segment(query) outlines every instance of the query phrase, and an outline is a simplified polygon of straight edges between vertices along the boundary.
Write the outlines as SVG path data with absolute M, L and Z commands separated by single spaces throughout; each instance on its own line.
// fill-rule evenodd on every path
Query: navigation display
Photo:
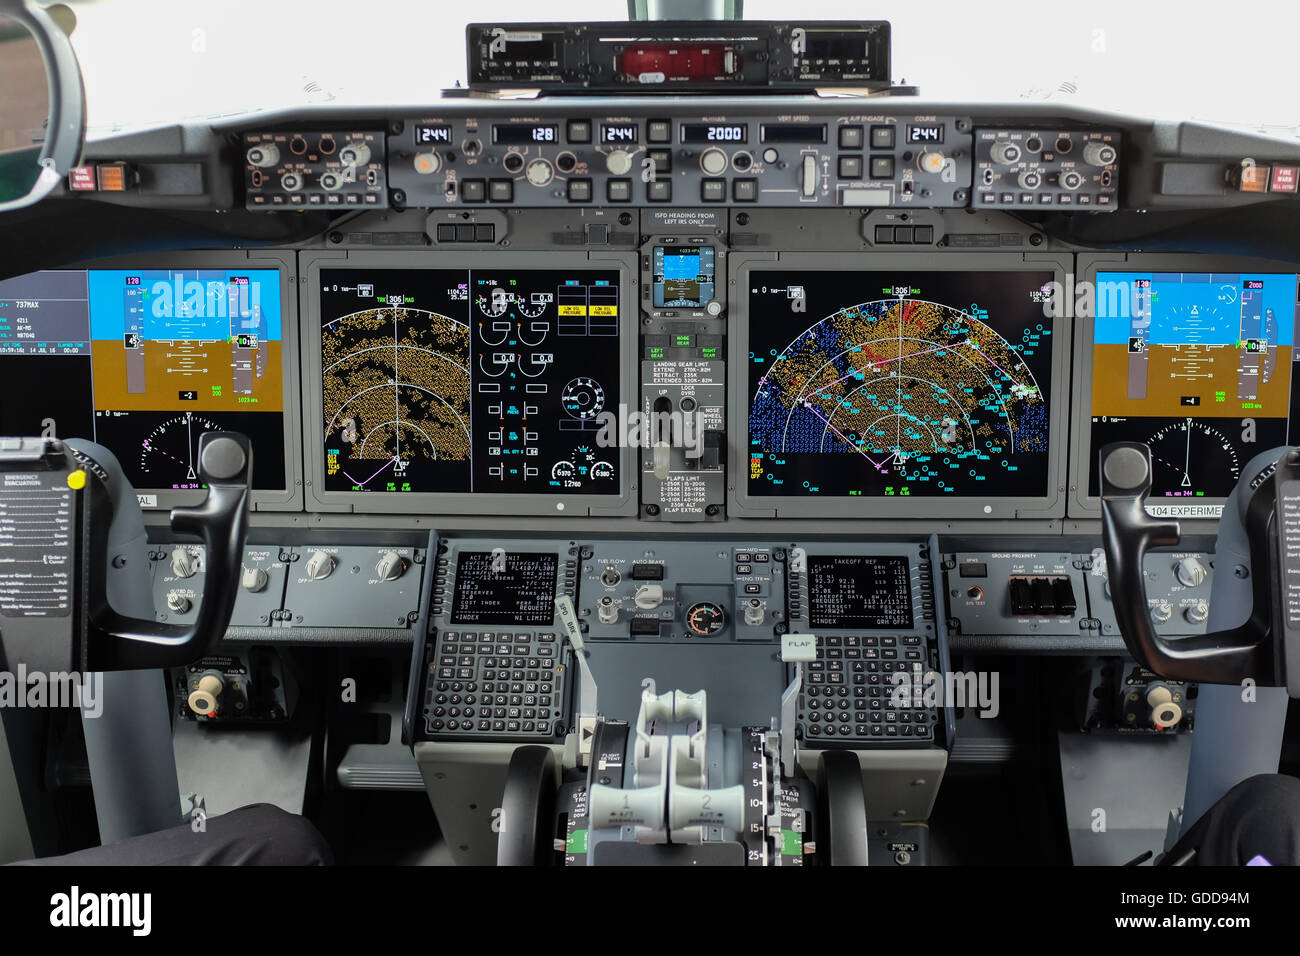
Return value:
M 1051 271 L 756 271 L 749 272 L 749 494 L 759 496 L 1043 498 L 1049 494 L 1049 416 L 1052 366 Z
M 204 431 L 233 430 L 249 436 L 255 450 L 254 487 L 263 490 L 286 489 L 280 271 L 243 267 L 232 269 L 108 269 L 43 271 L 0 281 L 0 434 L 90 438 L 112 450 L 136 490 L 201 489 L 195 458 L 199 437 Z
M 1293 344 L 1297 312 L 1297 278 L 1295 274 L 1104 271 L 1097 272 L 1093 342 L 1089 496 L 1099 495 L 1097 454 L 1102 447 L 1114 441 L 1141 441 L 1151 448 L 1154 480 L 1147 507 L 1157 514 L 1186 517 L 1218 516 L 1222 506 L 1204 499 L 1223 499 L 1235 488 L 1242 466 L 1257 453 L 1287 442 L 1292 395 Z
M 470 269 L 440 270 L 322 269 L 319 278 L 322 386 L 317 433 L 325 463 L 325 491 L 372 493 L 484 493 L 618 495 L 618 448 L 598 440 L 608 419 L 619 410 L 619 271 L 580 269 L 567 270 Z
M 453 624 L 502 624 L 522 626 L 545 626 L 553 623 L 557 560 L 555 553 L 522 553 L 498 551 L 462 552 L 458 555 L 454 599 L 451 620 Z

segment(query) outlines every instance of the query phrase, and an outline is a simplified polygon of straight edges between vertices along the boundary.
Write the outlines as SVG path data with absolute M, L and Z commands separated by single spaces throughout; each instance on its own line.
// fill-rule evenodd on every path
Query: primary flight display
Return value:
M 1286 443 L 1292 402 L 1292 367 L 1298 279 L 1295 274 L 1122 271 L 1097 272 L 1092 360 L 1089 483 L 1089 495 L 1098 495 L 1097 456 L 1101 448 L 1114 441 L 1141 441 L 1151 448 L 1154 481 L 1148 506 L 1160 513 L 1187 517 L 1216 516 L 1221 508 L 1203 500 L 1225 498 L 1237 484 L 1243 466 L 1256 453 Z

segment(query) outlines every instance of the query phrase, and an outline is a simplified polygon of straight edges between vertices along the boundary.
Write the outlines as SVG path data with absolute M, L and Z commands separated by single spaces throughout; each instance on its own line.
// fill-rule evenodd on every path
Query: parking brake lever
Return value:
M 252 471 L 252 448 L 246 436 L 231 432 L 207 432 L 200 437 L 197 456 L 199 480 L 208 486 L 207 498 L 198 506 L 173 508 L 170 518 L 172 532 L 200 537 L 206 549 L 206 572 L 201 600 L 195 620 L 188 626 L 169 625 L 154 621 L 126 618 L 113 609 L 107 599 L 104 574 L 90 575 L 90 611 L 88 618 L 90 669 L 115 670 L 165 667 L 187 664 L 209 652 L 224 637 L 238 593 L 244 543 L 248 526 L 248 510 Z M 105 554 L 104 529 L 91 526 L 91 554 Z

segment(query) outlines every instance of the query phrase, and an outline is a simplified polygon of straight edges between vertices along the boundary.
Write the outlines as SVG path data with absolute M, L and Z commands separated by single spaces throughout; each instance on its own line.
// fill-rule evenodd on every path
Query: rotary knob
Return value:
M 178 578 L 190 578 L 196 571 L 195 563 L 192 555 L 188 549 L 181 546 L 176 546 L 171 555 L 171 569 L 174 576 Z
M 944 170 L 947 160 L 943 153 L 939 152 L 924 152 L 920 158 L 919 163 L 919 168 L 924 172 L 931 174 L 939 174 Z
M 322 580 L 330 576 L 336 565 L 335 558 L 322 550 L 314 550 L 305 565 L 305 573 L 310 580 Z
M 613 624 L 617 622 L 619 615 L 619 608 L 612 598 L 605 596 L 598 603 L 598 617 L 601 622 L 605 624 Z
M 265 590 L 270 577 L 264 569 L 258 567 L 244 568 L 241 577 L 241 586 L 247 591 L 255 593 Z
M 1022 150 L 1019 144 L 1009 141 L 1001 141 L 993 145 L 990 151 L 991 158 L 999 164 L 1010 165 L 1017 163 L 1021 159 Z
M 175 591 L 170 591 L 167 596 L 167 606 L 170 611 L 177 614 L 186 614 L 192 607 L 192 603 L 190 599 L 182 593 Z
M 1203 583 L 1206 576 L 1205 566 L 1195 556 L 1189 556 L 1181 559 L 1175 564 L 1174 569 L 1175 576 L 1179 583 L 1185 587 L 1196 587 Z
M 744 610 L 744 620 L 747 625 L 752 626 L 761 626 L 764 622 L 766 618 L 766 611 L 762 603 L 756 600 L 751 600 Z
M 192 692 L 188 696 L 187 703 L 192 712 L 206 716 L 215 716 L 219 707 L 219 700 L 225 685 L 220 677 L 209 673 L 200 679 Z
M 369 164 L 371 154 L 370 147 L 363 143 L 350 143 L 339 150 L 339 161 L 345 166 L 360 166 Z
M 714 176 L 722 174 L 727 169 L 728 161 L 726 153 L 716 148 L 711 148 L 704 151 L 700 160 L 701 168 L 707 175 Z
M 1028 169 L 1021 172 L 1017 179 L 1018 184 L 1022 189 L 1031 191 L 1039 188 L 1042 184 L 1042 175 L 1036 170 Z
M 1161 603 L 1153 606 L 1150 612 L 1152 619 L 1158 624 L 1168 623 L 1172 616 L 1172 607 L 1166 603 Z
M 1208 618 L 1208 605 L 1203 601 L 1199 601 L 1185 608 L 1184 615 L 1188 623 L 1197 624 L 1203 624 Z
M 376 577 L 382 581 L 394 581 L 401 577 L 406 569 L 406 561 L 395 551 L 389 550 L 381 556 L 376 566 Z
M 552 181 L 554 173 L 551 163 L 545 159 L 537 158 L 528 163 L 525 172 L 525 177 L 530 184 L 537 187 L 544 187 Z
M 279 162 L 280 155 L 279 148 L 273 143 L 251 146 L 246 153 L 246 160 L 252 166 L 260 168 L 273 167 Z
M 414 158 L 413 165 L 416 173 L 422 175 L 427 175 L 435 173 L 441 168 L 441 160 L 437 152 L 426 152 L 417 154 Z
M 661 606 L 664 601 L 664 592 L 661 584 L 645 584 L 637 588 L 634 594 L 634 602 L 637 608 L 644 610 L 652 610 Z
M 1117 155 L 1115 147 L 1108 143 L 1094 141 L 1085 144 L 1082 154 L 1084 161 L 1090 165 L 1101 166 L 1107 166 L 1115 162 Z
M 632 166 L 632 155 L 626 150 L 619 149 L 611 152 L 606 156 L 606 167 L 610 174 L 617 176 L 623 176 L 628 174 Z

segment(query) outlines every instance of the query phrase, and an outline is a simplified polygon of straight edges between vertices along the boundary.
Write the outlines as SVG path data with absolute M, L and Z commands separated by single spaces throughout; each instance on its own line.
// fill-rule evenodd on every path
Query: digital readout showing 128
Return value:
M 494 127 L 494 143 L 505 145 L 524 145 L 532 143 L 555 143 L 558 138 L 558 127 L 554 125 L 503 125 Z

